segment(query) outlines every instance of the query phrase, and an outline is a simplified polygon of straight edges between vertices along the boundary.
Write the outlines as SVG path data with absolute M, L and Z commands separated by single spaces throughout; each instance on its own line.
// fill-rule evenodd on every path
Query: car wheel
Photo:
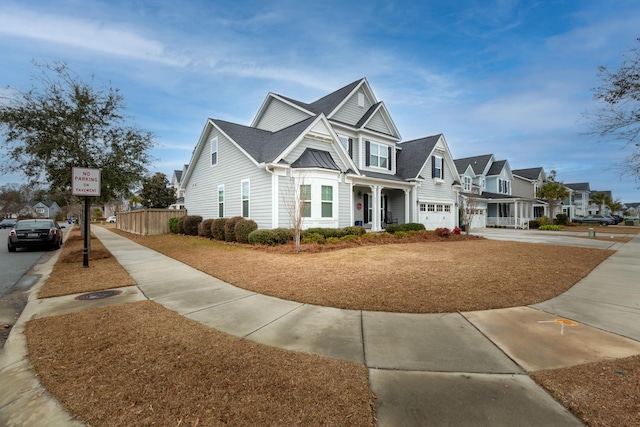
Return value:
M 605 226 L 609 225 L 608 222 L 605 221 L 601 222 L 602 227 L 603 226 Z
M 11 252 L 16 252 L 16 250 L 17 248 L 9 244 L 8 245 L 8 251 Z

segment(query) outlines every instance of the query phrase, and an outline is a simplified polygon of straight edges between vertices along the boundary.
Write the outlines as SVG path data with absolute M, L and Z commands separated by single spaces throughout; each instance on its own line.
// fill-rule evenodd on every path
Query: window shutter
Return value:
M 392 170 L 392 147 L 388 147 L 388 169 L 391 170 Z
M 435 158 L 436 157 L 432 156 L 432 178 L 434 178 L 436 177 L 435 168 L 436 170 L 435 165 Z
M 363 206 L 364 212 L 363 224 L 365 224 L 369 222 L 368 213 L 368 194 L 364 193 L 366 194 L 363 194 Z
M 348 140 L 348 153 L 350 158 L 353 158 L 353 140 L 354 139 L 350 138 Z
M 365 164 L 366 166 L 370 166 L 370 142 L 368 141 L 366 141 L 365 156 Z
M 444 172 L 445 162 L 443 157 L 441 160 L 441 177 L 443 180 L 445 176 Z

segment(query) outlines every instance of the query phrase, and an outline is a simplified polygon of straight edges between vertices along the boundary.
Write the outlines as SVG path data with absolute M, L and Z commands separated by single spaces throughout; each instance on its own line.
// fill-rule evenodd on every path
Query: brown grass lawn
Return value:
M 26 330 L 30 359 L 43 384 L 71 413 L 92 426 L 151 425 L 181 426 L 252 425 L 374 425 L 374 399 L 368 387 L 367 372 L 363 366 L 325 358 L 276 349 L 225 335 L 178 315 L 150 301 L 120 305 L 29 321 Z M 235 285 L 255 291 L 297 301 L 355 309 L 418 312 L 448 312 L 525 305 L 551 298 L 569 288 L 612 253 L 611 251 L 475 239 L 364 246 L 333 250 L 313 246 L 298 254 L 212 242 L 205 239 L 172 235 L 145 237 L 114 231 Z M 640 425 L 639 391 L 640 357 L 532 374 L 534 378 L 590 426 Z M 66 242 L 61 257 L 39 296 L 91 291 L 124 285 L 126 278 L 114 275 L 123 269 L 95 239 L 91 248 L 105 257 L 91 261 L 89 270 L 81 268 L 82 259 L 73 260 L 73 240 Z

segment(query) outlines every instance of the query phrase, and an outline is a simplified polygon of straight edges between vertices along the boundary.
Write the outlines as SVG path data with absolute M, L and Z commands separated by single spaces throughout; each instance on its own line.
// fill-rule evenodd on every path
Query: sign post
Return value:
M 100 196 L 101 184 L 101 180 L 100 169 L 86 168 L 78 168 L 74 167 L 72 170 L 72 195 L 79 196 L 84 196 L 84 238 L 83 261 L 83 268 L 89 268 L 89 250 L 90 232 L 89 209 L 90 205 L 89 198 L 92 197 Z

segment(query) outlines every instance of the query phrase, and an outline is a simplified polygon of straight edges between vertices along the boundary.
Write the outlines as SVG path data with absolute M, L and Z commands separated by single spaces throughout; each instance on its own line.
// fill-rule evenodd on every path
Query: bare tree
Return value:
M 301 235 L 302 233 L 303 219 L 308 209 L 310 208 L 308 200 L 310 199 L 310 187 L 305 181 L 305 177 L 303 173 L 292 174 L 292 179 L 290 183 L 290 188 L 287 189 L 286 194 L 283 200 L 294 234 L 294 241 L 297 251 L 300 251 Z
M 472 190 L 471 192 L 461 194 L 463 214 L 462 214 L 465 227 L 465 234 L 469 235 L 473 220 L 477 210 L 479 203 L 480 198 L 478 194 Z

